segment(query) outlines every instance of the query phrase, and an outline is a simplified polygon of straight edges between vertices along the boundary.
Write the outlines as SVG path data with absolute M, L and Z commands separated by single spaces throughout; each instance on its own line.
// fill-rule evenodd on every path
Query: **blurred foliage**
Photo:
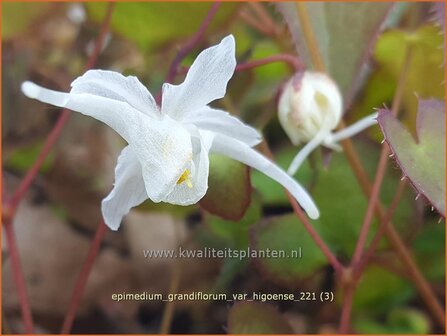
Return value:
M 323 266 L 327 264 L 327 260 L 304 227 L 293 213 L 292 215 L 287 215 L 272 217 L 251 228 L 251 242 L 250 246 L 253 250 L 264 251 L 285 251 L 285 257 L 258 258 L 254 260 L 262 275 L 275 282 L 293 288 L 297 287 L 300 280 L 310 275 Z
M 4 166 L 8 168 L 18 172 L 25 173 L 32 165 L 35 161 L 43 147 L 43 143 L 39 143 L 14 151 L 4 162 Z M 54 158 L 54 154 L 50 153 L 45 159 L 40 169 L 40 172 L 43 173 L 47 172 L 52 165 Z
M 208 190 L 206 194 L 200 202 L 201 206 L 208 211 L 221 217 L 230 220 L 238 220 L 243 217 L 250 203 L 251 196 L 250 172 L 248 167 L 241 163 L 221 155 L 212 154 L 210 157 L 210 173 L 208 183 Z
M 442 100 L 445 96 L 445 86 L 443 66 L 444 62 L 444 51 L 442 47 L 445 40 L 438 27 L 426 25 L 413 32 L 408 32 L 400 30 L 392 30 L 382 33 L 375 48 L 373 56 L 377 63 L 376 69 L 372 74 L 370 80 L 366 83 L 363 96 L 356 109 L 361 116 L 370 114 L 373 108 L 381 107 L 385 103 L 390 104 L 396 88 L 399 76 L 407 50 L 411 49 L 411 61 L 409 65 L 407 78 L 404 89 L 403 104 L 404 113 L 402 119 L 414 134 L 417 108 L 417 99 L 438 98 Z
M 402 278 L 402 277 L 377 266 L 370 266 L 364 273 L 356 290 L 353 302 L 353 310 L 361 312 L 368 312 L 369 315 L 380 314 L 384 314 L 394 307 L 400 305 L 409 301 L 414 293 L 414 289 L 408 280 Z
M 292 330 L 288 323 L 274 307 L 265 303 L 253 302 L 241 302 L 236 304 L 230 309 L 228 319 L 228 334 L 291 334 Z
M 210 159 L 209 191 L 200 205 L 184 207 L 147 201 L 137 208 L 144 226 L 146 217 L 159 212 L 167 213 L 181 223 L 187 240 L 204 247 L 243 249 L 250 248 L 292 251 L 301 247 L 303 259 L 227 259 L 222 262 L 189 260 L 182 274 L 182 291 L 205 284 L 215 292 L 235 292 L 261 290 L 265 293 L 301 286 L 303 290 L 336 286 L 332 274 L 323 271 L 328 262 L 292 211 L 284 190 L 279 184 L 262 174 L 228 158 L 212 155 Z M 428 24 L 424 4 L 403 4 L 387 18 L 387 25 L 397 27 L 379 34 L 376 23 L 384 19 L 389 4 L 354 4 L 343 4 L 339 9 L 335 3 L 313 3 L 309 5 L 314 27 L 328 67 L 345 91 L 361 88 L 345 120 L 349 123 L 392 101 L 406 49 L 411 46 L 412 58 L 405 90 L 402 123 L 414 132 L 417 106 L 414 91 L 421 98 L 444 98 L 444 51 L 438 47 L 444 42 L 439 28 Z M 47 106 L 26 100 L 19 92 L 20 81 L 31 79 L 54 88 L 64 88 L 81 70 L 105 13 L 106 3 L 85 3 L 87 21 L 79 23 L 70 22 L 63 4 L 3 2 L 3 82 L 7 84 L 2 119 L 10 124 L 4 135 L 4 170 L 20 175 L 31 166 L 54 119 Z M 138 76 L 155 96 L 159 91 L 169 66 L 177 51 L 197 30 L 210 7 L 210 3 L 119 3 L 113 13 L 112 34 L 96 66 Z M 96 224 L 95 216 L 100 216 L 99 200 L 112 184 L 114 159 L 123 146 L 109 134 L 104 143 L 94 137 L 62 138 L 54 153 L 48 157 L 42 169 L 42 188 L 58 214 L 62 226 L 70 226 L 70 235 L 79 235 L 79 227 L 92 230 L 91 226 L 78 224 L 83 222 Z M 309 191 L 321 211 L 321 218 L 311 223 L 334 252 L 344 262 L 351 257 L 368 204 L 343 153 L 316 151 L 304 164 L 295 177 Z M 384 239 L 354 294 L 353 330 L 364 333 L 428 333 L 434 330 L 410 282 L 400 272 L 398 260 Z M 226 98 L 212 104 L 230 112 L 262 130 L 274 153 L 276 162 L 285 170 L 300 149 L 290 144 L 277 122 L 275 100 L 282 82 L 289 79 L 293 71 L 284 63 L 274 63 L 235 74 L 229 84 Z M 249 9 L 254 19 L 256 11 L 245 3 L 222 3 L 203 41 L 184 60 L 183 65 L 189 65 L 200 50 L 232 32 L 237 40 L 237 60 L 241 63 L 281 53 L 295 52 L 280 16 L 272 6 L 261 5 L 276 22 L 278 33 L 265 36 L 239 15 L 240 8 Z M 443 284 L 445 277 L 445 224 L 437 225 L 435 213 L 424 211 L 423 202 L 414 202 L 414 191 L 407 187 L 393 218 L 393 223 L 411 250 L 423 274 L 436 285 Z M 245 302 L 235 304 L 228 313 L 228 331 L 232 333 L 292 333 L 288 320 L 271 305 Z M 209 333 L 194 324 L 212 326 L 212 333 L 221 332 L 227 316 L 227 304 L 208 303 L 204 306 L 184 302 L 176 308 L 173 326 Z M 374 177 L 382 138 L 379 127 L 375 127 L 353 141 L 370 179 Z M 149 269 L 149 263 L 130 258 L 127 253 L 132 242 L 125 227 L 105 243 L 104 250 L 118 255 L 139 271 Z M 281 308 L 302 314 L 305 321 L 336 320 L 335 310 L 326 311 L 323 305 L 289 306 L 280 304 Z M 155 324 L 161 305 L 150 306 L 149 318 L 145 320 L 131 312 L 110 313 L 102 302 L 98 306 L 109 314 L 123 314 L 125 319 L 112 319 L 121 328 L 140 322 Z M 387 170 L 380 197 L 386 208 L 391 202 L 402 174 L 396 166 Z M 166 269 L 155 268 L 142 281 L 145 291 L 155 273 L 163 284 L 152 290 L 157 291 L 169 282 L 170 263 Z M 162 244 L 171 233 L 154 232 L 149 219 L 145 239 Z M 372 46 L 373 60 L 369 73 L 357 71 L 367 60 L 365 50 Z M 402 11 L 408 9 L 419 19 L 409 24 L 400 22 Z M 71 118 L 67 128 L 77 135 L 83 116 Z M 435 154 L 425 156 L 419 151 L 411 154 L 421 162 L 433 165 Z M 84 171 L 89 171 L 83 183 L 71 175 Z M 99 174 L 105 181 L 101 188 L 93 184 Z M 55 189 L 77 197 L 64 199 Z M 101 133 L 104 129 L 92 128 L 85 133 Z M 127 270 L 125 276 L 134 277 L 133 270 Z M 46 118 L 35 119 L 37 112 Z M 374 220 L 371 235 L 378 225 Z M 184 75 L 179 75 L 175 82 L 180 82 Z M 55 157 L 65 164 L 55 164 Z M 94 161 L 91 167 L 84 160 Z M 76 155 L 69 155 L 75 147 Z
M 320 157 L 315 152 L 312 170 L 309 163 L 303 165 L 296 176 L 297 180 L 307 187 L 319 208 L 323 210 L 319 219 L 313 222 L 320 233 L 334 251 L 343 253 L 347 256 L 351 255 L 354 249 L 367 205 L 367 201 L 343 153 L 333 153 L 328 167 L 324 166 Z M 266 204 L 287 205 L 288 201 L 283 188 L 272 180 L 258 172 L 253 172 L 252 176 L 253 184 L 262 195 Z M 403 229 L 414 220 L 414 199 L 411 192 L 406 191 L 394 215 L 394 222 L 398 227 Z M 366 154 L 361 157 L 366 170 L 372 175 L 376 168 L 379 154 L 379 148 L 371 144 L 357 142 L 358 151 Z M 390 202 L 396 190 L 399 177 L 395 172 L 387 172 L 382 188 L 381 197 L 384 202 Z M 296 154 L 296 150 L 287 149 L 278 153 L 276 160 L 281 167 L 286 168 Z M 345 207 L 349 203 L 349 210 Z
M 36 20 L 47 14 L 52 5 L 48 3 L 13 2 L 4 2 L 2 5 L 2 40 L 10 39 L 24 33 L 31 25 Z
M 148 52 L 174 41 L 178 41 L 189 37 L 196 32 L 204 18 L 210 9 L 211 3 L 184 3 L 155 2 L 145 3 L 135 2 L 123 3 L 117 2 L 112 21 L 112 29 L 122 36 L 134 42 L 140 47 L 143 52 Z M 225 26 L 234 14 L 239 5 L 238 3 L 232 3 L 221 7 L 206 33 L 209 34 Z M 89 14 L 94 21 L 100 22 L 104 16 L 107 4 L 96 2 L 90 2 L 86 4 Z
M 315 36 L 317 47 L 322 56 L 322 60 L 331 75 L 338 84 L 346 100 L 345 104 L 349 107 L 354 93 L 360 85 L 359 81 L 368 60 L 368 54 L 379 33 L 381 27 L 386 20 L 393 5 L 392 3 L 372 3 L 364 2 L 355 3 L 309 2 L 304 5 L 309 17 L 310 27 Z M 308 68 L 312 68 L 310 48 L 307 47 L 303 38 L 304 28 L 300 26 L 296 4 L 292 2 L 277 4 L 287 23 L 299 54 Z
M 365 334 L 381 334 L 385 335 L 396 334 L 426 334 L 430 333 L 430 323 L 427 316 L 421 312 L 417 310 L 409 308 L 396 308 L 389 313 L 385 322 L 381 322 L 367 317 L 363 317 L 355 318 L 353 322 L 353 327 L 358 333 Z

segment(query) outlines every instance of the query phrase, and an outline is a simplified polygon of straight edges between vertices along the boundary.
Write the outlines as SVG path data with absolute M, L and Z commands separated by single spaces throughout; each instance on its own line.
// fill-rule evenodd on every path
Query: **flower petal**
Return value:
M 173 191 L 164 199 L 164 201 L 172 204 L 182 205 L 184 206 L 194 204 L 198 202 L 205 195 L 208 188 L 209 164 L 209 151 L 214 135 L 212 132 L 200 131 L 200 133 L 191 137 L 193 148 L 193 161 L 191 167 L 191 176 L 190 181 L 186 181 L 175 186 Z
M 136 77 L 132 76 L 126 77 L 117 72 L 101 70 L 89 70 L 83 75 L 74 80 L 71 85 L 72 87 L 71 93 L 86 93 L 108 98 L 128 103 L 132 107 L 150 116 L 156 117 L 160 116 L 157 105 L 153 97 L 147 89 Z
M 365 129 L 378 124 L 377 121 L 378 113 L 373 113 L 359 120 L 353 124 L 335 133 L 331 134 L 330 138 L 326 140 L 333 143 L 341 141 L 345 139 L 353 136 L 361 132 Z
M 135 134 L 135 139 L 130 144 L 141 164 L 143 177 L 148 196 L 152 201 L 157 203 L 163 201 L 174 188 L 177 182 L 189 165 L 190 165 L 193 158 L 193 153 L 190 133 L 180 124 L 167 116 L 160 122 L 154 120 L 147 128 L 147 129 Z
M 141 165 L 129 145 L 122 150 L 115 169 L 115 183 L 113 188 L 109 195 L 102 201 L 102 211 L 105 223 L 108 225 L 111 230 L 117 230 L 119 227 L 123 217 L 128 213 L 131 208 L 140 204 L 148 198 L 142 177 Z
M 317 219 L 319 216 L 319 212 L 311 197 L 309 195 L 297 182 L 288 175 L 279 167 L 261 154 L 251 148 L 245 144 L 237 140 L 221 135 L 216 135 L 211 148 L 211 152 L 216 152 L 222 154 L 239 161 L 258 170 L 278 182 L 290 192 L 304 209 L 311 219 Z
M 203 107 L 212 101 L 221 98 L 225 95 L 227 83 L 232 76 L 236 66 L 234 37 L 231 34 L 222 40 L 220 44 L 206 49 L 200 53 L 192 65 L 183 83 L 179 85 L 173 85 L 166 83 L 163 85 L 162 106 L 163 113 L 167 113 L 174 119 L 181 120 L 188 113 Z
M 245 124 L 237 118 L 232 116 L 227 112 L 205 106 L 205 107 L 193 113 L 185 119 L 185 123 L 191 123 L 195 125 L 200 129 L 207 130 L 234 138 L 245 143 L 251 147 L 255 146 L 262 141 L 262 136 L 257 130 Z
M 108 125 L 124 138 L 127 142 L 131 143 L 131 135 L 138 129 L 143 130 L 145 126 L 150 124 L 155 121 L 139 111 L 132 107 L 128 103 L 121 101 L 86 93 L 67 93 L 50 90 L 39 86 L 31 82 L 24 82 L 22 85 L 22 91 L 27 97 L 39 100 L 39 101 L 79 112 L 85 115 L 90 116 Z

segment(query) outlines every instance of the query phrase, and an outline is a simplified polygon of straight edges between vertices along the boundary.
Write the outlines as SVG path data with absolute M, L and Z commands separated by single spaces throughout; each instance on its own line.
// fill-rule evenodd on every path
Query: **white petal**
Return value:
M 227 112 L 206 106 L 202 109 L 198 110 L 187 117 L 184 122 L 187 123 L 191 123 L 195 125 L 200 129 L 207 130 L 234 138 L 243 142 L 252 147 L 258 145 L 262 140 L 262 136 L 257 130 L 245 124 L 237 118 L 232 116 Z
M 209 165 L 209 150 L 214 136 L 213 133 L 205 131 L 191 138 L 193 147 L 193 161 L 191 167 L 191 177 L 190 186 L 185 182 L 176 185 L 173 190 L 163 201 L 173 204 L 181 205 L 185 206 L 197 203 L 206 193 L 208 187 Z
M 39 86 L 31 82 L 24 82 L 22 85 L 22 90 L 25 95 L 31 98 L 53 105 L 70 109 L 92 117 L 108 125 L 124 138 L 127 142 L 131 142 L 132 133 L 139 129 L 144 129 L 146 125 L 151 124 L 155 120 L 132 107 L 128 103 L 121 101 L 86 93 L 67 93 L 50 90 Z
M 369 127 L 377 124 L 377 119 L 378 113 L 374 113 L 370 115 L 361 119 L 353 124 L 332 135 L 328 140 L 332 142 L 337 142 L 353 136 L 354 135 L 359 133 L 365 129 Z
M 200 53 L 192 65 L 183 83 L 179 85 L 172 85 L 167 83 L 163 85 L 162 106 L 163 113 L 167 113 L 175 119 L 180 120 L 188 113 L 203 107 L 212 101 L 221 98 L 225 95 L 227 83 L 232 76 L 236 66 L 234 37 L 231 34 L 222 40 L 220 44 L 209 48 Z
M 141 164 L 143 177 L 148 197 L 155 202 L 159 202 L 170 193 L 187 165 L 192 159 L 192 150 L 189 132 L 181 124 L 166 116 L 161 119 L 153 119 L 124 102 L 86 93 L 64 93 L 50 90 L 40 87 L 33 83 L 25 82 L 22 86 L 22 91 L 29 97 L 58 106 L 71 109 L 93 117 L 107 124 L 121 135 L 129 144 Z
M 158 110 L 155 100 L 147 89 L 136 77 L 132 76 L 126 77 L 117 72 L 100 70 L 89 70 L 83 75 L 74 80 L 71 85 L 72 87 L 71 93 L 86 93 L 124 102 L 143 113 L 155 117 L 159 117 L 160 113 Z
M 109 226 L 111 230 L 117 230 L 119 227 L 123 217 L 128 213 L 131 208 L 140 204 L 148 198 L 142 177 L 141 166 L 137 158 L 129 146 L 127 146 L 122 151 L 118 159 L 117 165 L 115 169 L 115 183 L 113 188 L 109 195 L 102 201 L 102 211 L 105 223 Z
M 292 176 L 295 174 L 301 165 L 311 152 L 322 143 L 325 138 L 331 133 L 327 128 L 321 128 L 314 138 L 309 141 L 298 153 L 294 158 L 288 169 L 287 173 Z
M 319 217 L 319 212 L 311 197 L 309 195 L 297 182 L 288 175 L 279 167 L 261 154 L 251 148 L 245 144 L 237 140 L 222 135 L 218 135 L 214 138 L 211 150 L 213 152 L 217 152 L 239 161 L 258 170 L 278 182 L 290 192 L 304 209 L 311 219 L 315 219 Z
M 179 123 L 166 116 L 160 123 L 154 119 L 148 130 L 142 130 L 141 134 L 135 133 L 136 137 L 130 144 L 141 164 L 143 177 L 147 193 L 150 199 L 154 202 L 159 202 L 163 201 L 176 185 L 176 183 L 185 170 L 191 163 L 193 156 L 191 141 L 191 137 L 187 130 Z

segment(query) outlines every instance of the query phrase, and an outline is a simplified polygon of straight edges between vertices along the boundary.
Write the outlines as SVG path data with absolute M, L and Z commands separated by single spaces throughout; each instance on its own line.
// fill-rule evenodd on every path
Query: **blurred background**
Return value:
M 335 293 L 334 303 L 277 301 L 246 306 L 216 301 L 175 301 L 170 329 L 172 333 L 282 332 L 289 333 L 324 333 L 337 331 L 340 311 L 340 293 L 331 267 L 296 217 L 281 187 L 263 175 L 229 159 L 215 156 L 211 159 L 210 190 L 200 205 L 183 207 L 145 202 L 127 216 L 118 232 L 108 232 L 94 266 L 73 329 L 73 333 L 158 333 L 168 303 L 157 301 L 111 301 L 112 293 L 190 293 L 195 290 L 210 293 L 286 293 L 331 291 Z M 117 134 L 96 120 L 73 113 L 61 136 L 19 208 L 14 223 L 31 306 L 39 333 L 57 333 L 67 309 L 73 287 L 100 219 L 100 201 L 112 188 L 116 158 L 125 144 Z M 56 90 L 68 91 L 70 83 L 83 72 L 106 11 L 107 3 L 12 3 L 2 3 L 2 107 L 3 197 L 11 195 L 37 156 L 60 113 L 60 109 L 28 99 L 20 92 L 20 84 L 26 79 Z M 403 103 L 402 121 L 414 133 L 416 113 L 416 92 L 420 98 L 444 98 L 444 38 L 431 3 L 401 3 L 392 15 L 387 29 L 379 34 L 371 50 L 371 63 L 344 119 L 347 124 L 373 112 L 373 108 L 391 104 L 403 58 L 403 49 L 410 39 L 415 46 Z M 171 63 L 178 51 L 196 31 L 211 7 L 210 3 L 116 3 L 105 45 L 95 68 L 112 70 L 138 77 L 154 96 L 159 92 Z M 354 301 L 352 328 L 359 333 L 433 333 L 440 332 L 388 242 L 384 239 L 371 260 L 357 289 Z M 341 261 L 348 262 L 352 256 L 366 208 L 367 202 L 343 154 L 315 151 L 296 177 L 308 188 L 323 214 L 314 226 Z M 297 53 L 287 25 L 276 7 L 267 3 L 222 3 L 204 38 L 182 64 L 188 67 L 199 52 L 231 33 L 235 36 L 238 64 L 281 53 Z M 258 68 L 236 73 L 229 84 L 227 96 L 216 104 L 262 131 L 280 166 L 286 168 L 299 149 L 291 144 L 277 120 L 277 100 L 282 86 L 294 73 L 285 63 L 273 63 Z M 403 240 L 411 250 L 421 270 L 442 302 L 445 294 L 445 225 L 422 197 L 415 202 L 415 191 L 408 185 L 392 220 Z M 303 249 L 303 259 L 144 259 L 143 249 L 171 249 L 179 246 L 190 249 L 215 248 Z M 7 244 L 2 241 L 2 315 L 4 333 L 17 333 L 22 327 L 19 306 L 11 274 Z M 378 126 L 356 137 L 354 142 L 369 176 L 373 179 L 383 137 Z M 380 197 L 388 207 L 402 175 L 398 165 L 390 163 Z M 351 38 L 348 33 L 334 42 L 341 46 Z M 349 22 L 341 22 L 348 31 L 357 29 Z M 184 80 L 180 74 L 175 82 Z

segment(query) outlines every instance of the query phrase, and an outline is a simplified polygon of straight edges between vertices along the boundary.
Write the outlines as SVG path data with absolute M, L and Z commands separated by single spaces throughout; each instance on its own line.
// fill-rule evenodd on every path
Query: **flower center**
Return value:
M 191 188 L 193 187 L 191 179 L 190 171 L 187 169 L 186 169 L 179 178 L 177 182 L 175 183 L 180 184 L 182 184 L 184 181 L 188 187 Z

